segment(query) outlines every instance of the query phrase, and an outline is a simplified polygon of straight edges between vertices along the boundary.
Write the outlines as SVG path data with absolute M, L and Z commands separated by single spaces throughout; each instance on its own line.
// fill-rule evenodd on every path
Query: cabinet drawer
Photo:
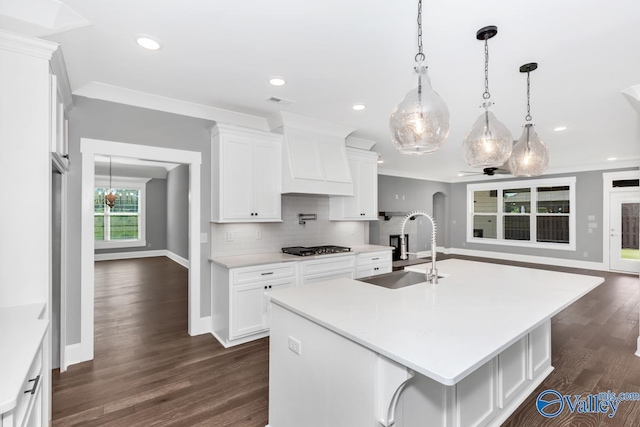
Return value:
M 302 278 L 301 285 L 305 285 L 322 282 L 342 278 L 354 279 L 354 269 L 349 269 L 347 270 L 321 273 L 321 274 L 305 276 Z
M 348 256 L 326 256 L 320 259 L 301 262 L 301 273 L 302 277 L 329 272 L 350 269 L 355 269 L 355 260 L 356 258 L 353 254 Z
M 389 251 L 384 251 L 368 253 L 358 254 L 358 267 L 374 264 L 379 264 L 388 262 L 388 264 L 392 262 L 391 250 L 387 250 Z
M 42 347 L 40 347 L 32 363 L 27 376 L 23 384 L 19 394 L 16 406 L 13 412 L 14 426 L 23 426 L 25 420 L 29 415 L 29 410 L 36 410 L 33 406 L 32 401 L 36 399 L 40 394 L 38 389 L 41 389 L 42 373 Z M 26 393 L 24 392 L 33 390 L 33 392 Z
M 296 270 L 295 263 L 280 263 L 243 268 L 233 269 L 231 274 L 232 276 L 232 285 L 236 285 L 266 280 L 294 277 Z
M 367 266 L 358 268 L 356 278 L 360 278 L 379 275 L 382 274 L 389 273 L 393 270 L 390 264 L 375 264 Z

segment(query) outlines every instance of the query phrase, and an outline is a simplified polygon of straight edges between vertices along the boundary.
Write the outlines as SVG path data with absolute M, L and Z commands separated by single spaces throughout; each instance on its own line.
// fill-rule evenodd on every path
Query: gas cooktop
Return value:
M 286 254 L 294 255 L 299 256 L 308 256 L 339 253 L 345 252 L 349 252 L 352 250 L 347 247 L 328 245 L 327 246 L 305 247 L 298 246 L 292 247 L 282 248 L 282 252 Z

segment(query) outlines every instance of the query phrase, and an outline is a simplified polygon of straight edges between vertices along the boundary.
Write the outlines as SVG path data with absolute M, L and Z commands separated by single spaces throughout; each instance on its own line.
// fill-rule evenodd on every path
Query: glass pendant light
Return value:
M 528 123 L 533 119 L 530 113 L 530 72 L 537 69 L 537 63 L 529 63 L 520 67 L 520 73 L 527 73 L 527 115 L 525 118 L 527 122 L 524 127 L 522 135 L 513 147 L 513 151 L 508 163 L 509 170 L 514 176 L 525 177 L 529 177 L 541 175 L 548 168 L 549 158 L 549 154 L 545 143 L 539 137 L 535 131 L 532 123 Z
M 415 63 L 414 70 L 418 78 L 418 87 L 408 93 L 403 100 L 396 107 L 390 116 L 390 129 L 393 143 L 401 153 L 419 155 L 437 151 L 447 138 L 449 131 L 449 111 L 443 100 L 432 88 L 427 73 L 427 68 L 423 51 L 422 38 L 422 0 L 418 2 L 418 52 L 415 57 Z
M 485 66 L 485 90 L 483 94 L 484 101 L 481 107 L 485 110 L 467 133 L 463 141 L 464 158 L 469 166 L 478 168 L 499 167 L 505 164 L 510 157 L 513 145 L 513 137 L 505 125 L 500 122 L 490 110 L 491 105 L 488 76 L 488 63 L 489 59 L 488 40 L 497 34 L 497 26 L 489 26 L 479 29 L 475 37 L 479 40 L 484 40 Z

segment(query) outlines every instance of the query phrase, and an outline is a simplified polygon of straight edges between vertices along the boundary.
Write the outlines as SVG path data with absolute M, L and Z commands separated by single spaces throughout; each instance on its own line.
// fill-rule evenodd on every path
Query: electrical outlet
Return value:
M 397 193 L 395 196 L 396 201 L 397 200 L 398 200 L 399 197 Z
M 201 233 L 200 238 L 200 243 L 203 244 L 208 242 L 208 234 L 206 233 Z
M 227 231 L 226 236 L 228 242 L 232 242 L 233 240 L 233 234 L 232 232 L 228 232 Z
M 584 251 L 586 252 L 583 252 L 583 257 L 586 257 L 584 258 L 588 257 L 588 252 Z
M 299 355 L 301 355 L 301 342 L 293 337 L 289 336 L 288 339 L 288 348 L 293 352 Z
M 262 234 L 261 230 L 257 230 L 259 231 L 256 231 L 256 240 L 261 240 L 262 238 Z

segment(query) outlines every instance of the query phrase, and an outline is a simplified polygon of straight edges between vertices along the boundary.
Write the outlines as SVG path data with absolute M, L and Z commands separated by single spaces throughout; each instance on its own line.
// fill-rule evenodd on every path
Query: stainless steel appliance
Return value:
M 282 248 L 282 252 L 286 254 L 294 255 L 299 256 L 310 256 L 326 254 L 330 254 L 346 252 L 350 252 L 352 250 L 347 247 L 336 246 L 332 245 L 325 245 L 327 246 L 303 247 L 299 246 Z
M 389 245 L 394 247 L 394 249 L 392 255 L 392 261 L 396 261 L 400 260 L 401 253 L 400 242 L 400 234 L 393 234 L 395 235 L 390 235 L 389 241 Z M 405 241 L 408 247 L 409 241 L 409 235 L 405 233 Z

